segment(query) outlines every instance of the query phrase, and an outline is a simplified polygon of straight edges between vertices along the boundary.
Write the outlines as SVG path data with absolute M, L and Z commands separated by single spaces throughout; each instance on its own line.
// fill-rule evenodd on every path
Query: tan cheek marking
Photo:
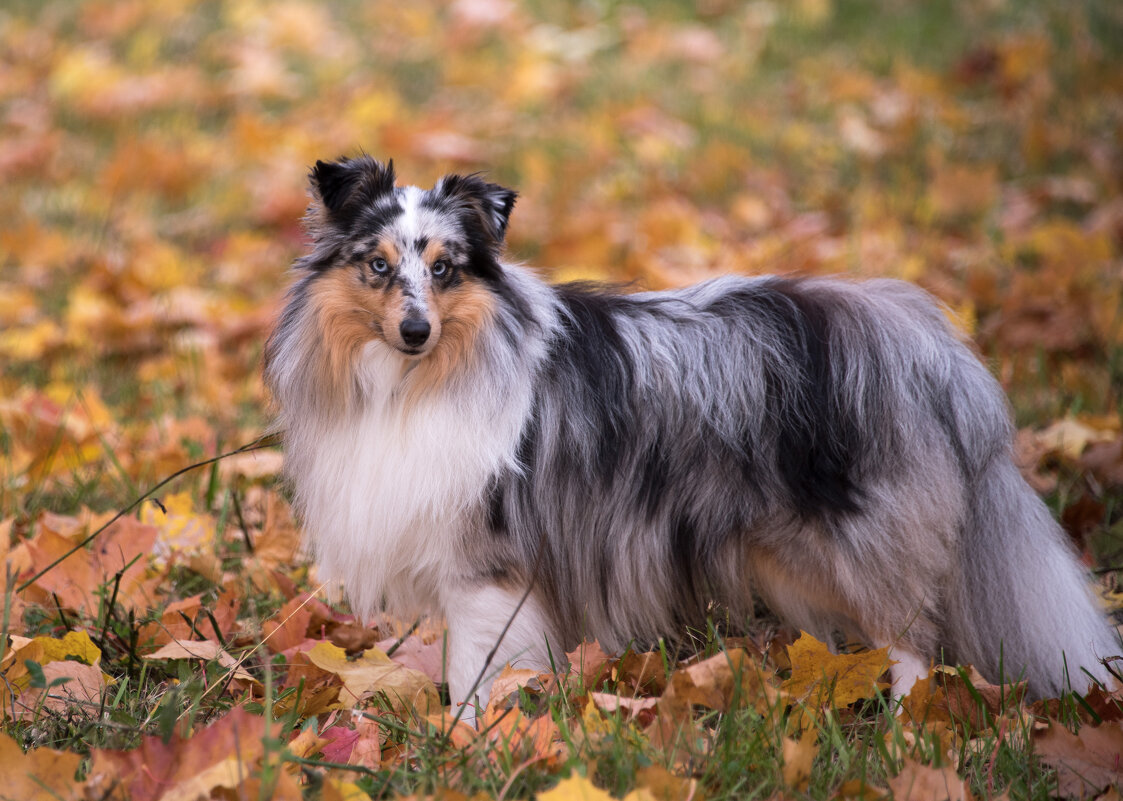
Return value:
M 316 319 L 322 357 L 317 365 L 316 390 L 339 401 L 350 403 L 356 392 L 354 367 L 363 346 L 378 335 L 374 325 L 382 316 L 379 294 L 363 284 L 353 270 L 337 269 L 314 281 L 308 296 Z

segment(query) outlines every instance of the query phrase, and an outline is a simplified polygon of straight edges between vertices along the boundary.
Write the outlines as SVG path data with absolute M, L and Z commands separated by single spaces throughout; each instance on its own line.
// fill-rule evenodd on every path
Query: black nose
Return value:
M 418 347 L 425 343 L 430 334 L 431 328 L 428 322 L 423 319 L 414 319 L 410 318 L 403 321 L 400 325 L 400 333 L 403 340 L 406 345 L 412 347 Z

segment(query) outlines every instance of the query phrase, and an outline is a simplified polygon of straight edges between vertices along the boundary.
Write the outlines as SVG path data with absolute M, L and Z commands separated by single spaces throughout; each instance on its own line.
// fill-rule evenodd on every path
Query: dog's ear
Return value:
M 385 165 L 366 155 L 354 159 L 342 158 L 334 162 L 317 161 L 309 176 L 314 197 L 321 202 L 323 210 L 331 221 L 346 226 L 353 222 L 360 207 L 394 191 L 395 177 L 392 159 Z
M 492 242 L 497 252 L 503 244 L 510 214 L 517 196 L 516 192 L 496 184 L 486 182 L 477 174 L 464 176 L 452 174 L 444 176 L 433 189 L 433 194 L 442 202 L 457 208 L 474 218 Z

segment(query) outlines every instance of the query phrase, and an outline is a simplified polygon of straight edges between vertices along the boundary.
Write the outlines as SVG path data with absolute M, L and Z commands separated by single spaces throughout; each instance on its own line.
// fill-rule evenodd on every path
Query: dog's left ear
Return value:
M 486 182 L 476 174 L 466 176 L 456 175 L 445 175 L 432 190 L 435 196 L 442 201 L 457 207 L 476 218 L 479 224 L 494 243 L 495 250 L 499 250 L 503 243 L 509 218 L 517 196 L 516 192 L 496 184 Z

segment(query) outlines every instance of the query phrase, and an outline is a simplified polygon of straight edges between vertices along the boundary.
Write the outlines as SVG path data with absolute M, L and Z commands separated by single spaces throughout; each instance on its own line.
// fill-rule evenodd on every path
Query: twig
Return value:
M 254 555 L 254 547 L 251 536 L 245 521 L 237 489 L 235 488 L 231 494 L 231 498 L 239 525 L 247 550 L 250 555 Z
M 385 652 L 388 657 L 393 655 L 410 635 L 416 631 L 420 624 L 422 618 L 418 617 L 413 623 L 406 632 L 401 635 Z

